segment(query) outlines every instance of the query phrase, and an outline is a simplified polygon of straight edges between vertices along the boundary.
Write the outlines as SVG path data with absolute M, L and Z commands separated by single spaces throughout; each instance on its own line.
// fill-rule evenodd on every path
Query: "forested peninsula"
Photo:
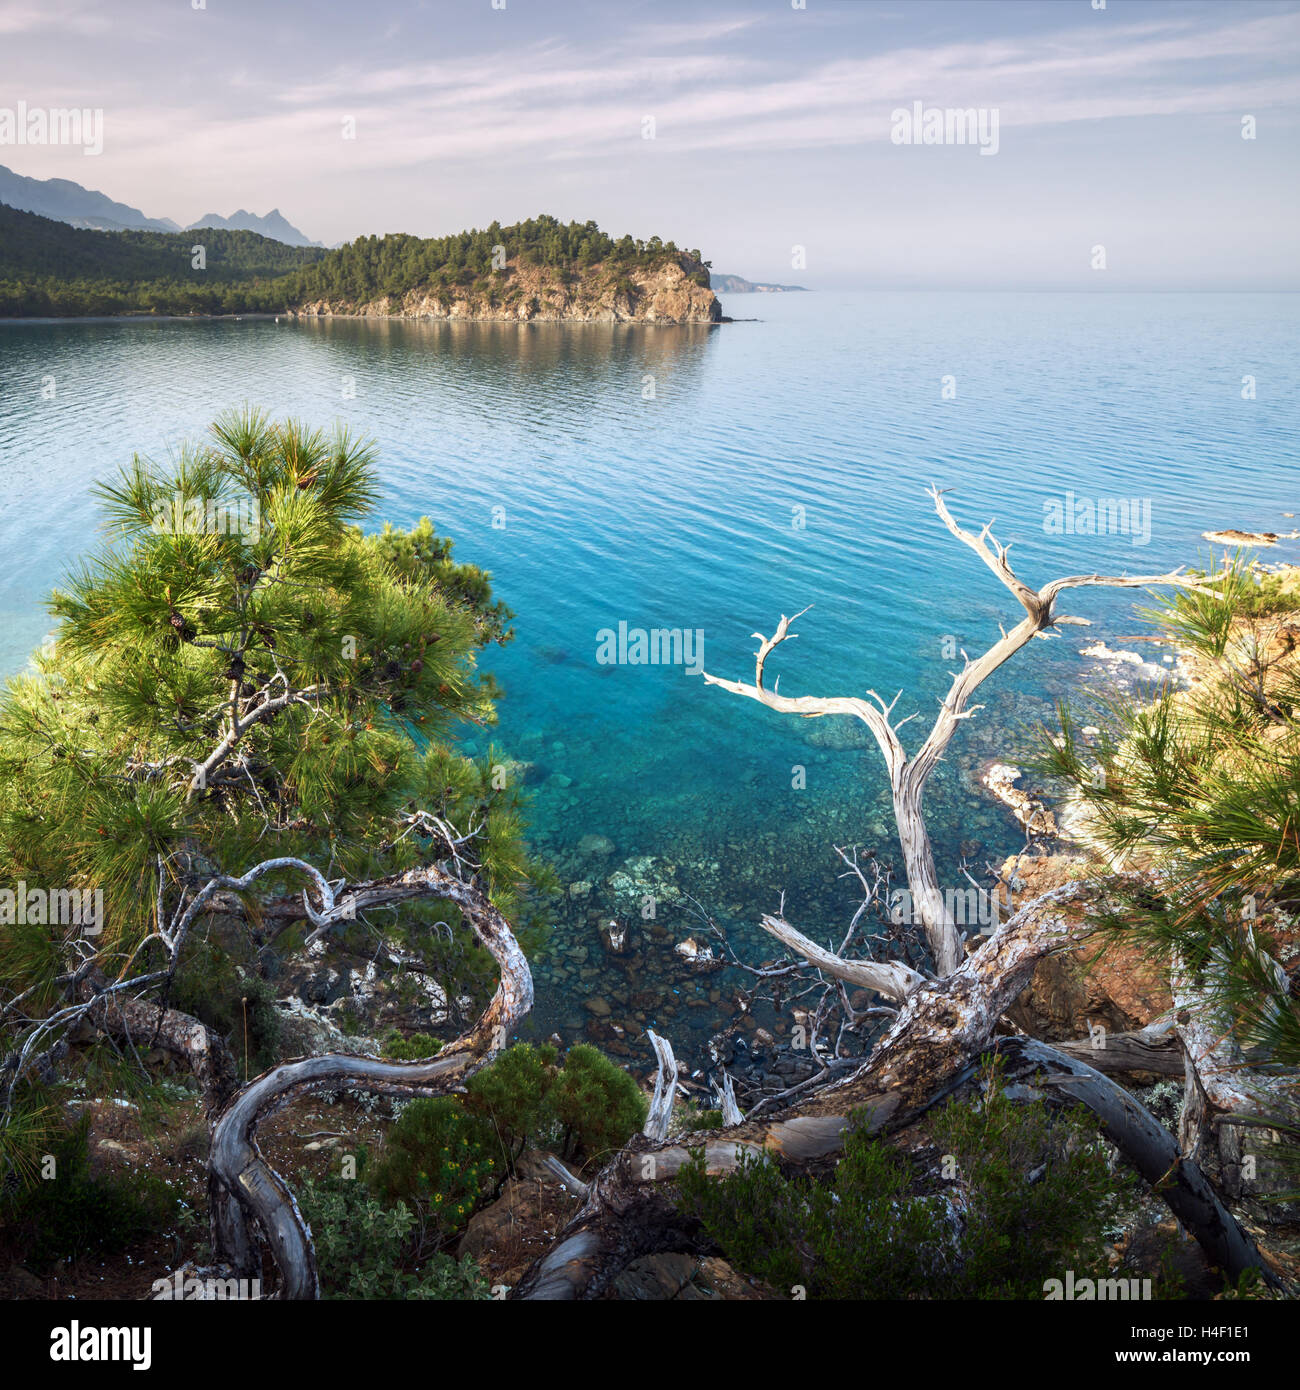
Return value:
M 710 286 L 709 266 L 698 250 L 682 251 L 671 241 L 610 237 L 593 222 L 563 224 L 548 216 L 430 239 L 401 234 L 362 237 L 334 250 L 289 246 L 252 232 L 207 228 L 176 233 L 90 231 L 0 205 L 0 317 L 53 317 L 139 314 L 197 316 L 234 314 L 357 315 L 471 320 L 708 323 L 720 321 L 721 307 Z

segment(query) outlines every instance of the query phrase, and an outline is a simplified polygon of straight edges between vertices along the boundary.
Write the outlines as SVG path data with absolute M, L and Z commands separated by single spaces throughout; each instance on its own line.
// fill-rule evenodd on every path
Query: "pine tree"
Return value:
M 102 930 L 29 919 L 0 907 L 0 1055 L 10 1054 L 0 1081 L 0 1101 L 9 1101 L 34 1074 L 28 1064 L 58 1042 L 60 1015 L 76 1008 L 86 978 L 107 982 L 143 977 L 164 995 L 210 928 L 212 913 L 197 912 L 179 962 L 162 934 L 217 874 L 236 879 L 271 861 L 241 895 L 226 895 L 226 917 L 244 902 L 248 970 L 257 970 L 257 949 L 278 932 L 277 951 L 291 950 L 301 928 L 258 916 L 266 903 L 321 889 L 304 864 L 337 883 L 390 876 L 451 852 L 472 863 L 495 905 L 508 915 L 527 913 L 543 874 L 524 855 L 516 786 L 455 751 L 448 740 L 458 723 L 493 724 L 495 687 L 475 662 L 485 644 L 509 640 L 509 611 L 492 600 L 489 575 L 455 561 L 426 518 L 412 531 L 361 532 L 379 496 L 373 447 L 340 429 L 330 434 L 247 410 L 219 418 L 206 441 L 161 467 L 138 457 L 100 492 L 112 534 L 103 551 L 79 565 L 52 600 L 56 637 L 0 700 L 0 885 L 103 894 Z M 450 903 L 422 900 L 347 927 L 369 951 L 396 940 L 437 971 L 451 959 L 472 987 L 476 959 L 486 987 L 492 971 Z
M 1296 832 L 1300 793 L 1300 664 L 1294 649 L 1295 614 L 1300 608 L 1300 582 L 1293 571 L 1263 574 L 1236 558 L 1209 570 L 1213 590 L 1179 592 L 1148 611 L 1166 638 L 1189 658 L 1197 674 L 1187 689 L 1167 688 L 1137 700 L 1123 693 L 1100 699 L 1086 713 L 1061 706 L 1058 728 L 1040 731 L 1036 769 L 1068 786 L 1088 838 L 1108 861 L 1143 868 L 1147 876 L 1106 926 L 1115 940 L 1135 941 L 1149 958 L 1172 970 L 1184 993 L 1217 1018 L 1224 1058 L 1210 1058 L 1209 1070 L 1241 1071 L 1234 1106 L 1244 1125 L 1266 1125 L 1288 1137 L 1278 1152 L 1295 1180 L 1300 1176 L 1300 1010 L 1287 969 L 1300 899 L 1300 843 Z M 1257 1113 L 1248 1113 L 1245 1098 L 1253 1092 Z

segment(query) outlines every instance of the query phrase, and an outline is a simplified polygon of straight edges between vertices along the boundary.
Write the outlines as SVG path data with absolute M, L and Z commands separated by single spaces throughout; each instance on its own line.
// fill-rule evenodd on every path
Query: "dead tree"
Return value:
M 928 779 L 962 723 L 983 707 L 968 703 L 983 681 L 1036 637 L 1045 637 L 1053 626 L 1086 624 L 1087 620 L 1056 613 L 1057 599 L 1067 590 L 1085 587 L 1145 588 L 1155 586 L 1204 587 L 1178 570 L 1159 575 L 1137 576 L 1076 575 L 1055 579 L 1036 591 L 1018 578 L 1007 561 L 1010 545 L 1002 546 L 991 535 L 989 523 L 977 534 L 962 529 L 952 517 L 938 488 L 928 489 L 941 519 L 953 535 L 975 552 L 1025 609 L 1025 617 L 978 658 L 971 660 L 963 650 L 963 669 L 956 673 L 929 734 L 915 754 L 908 754 L 897 731 L 916 715 L 890 722 L 899 695 L 887 704 L 874 690 L 864 698 L 853 696 L 786 696 L 765 685 L 765 664 L 774 650 L 792 636 L 790 627 L 808 608 L 790 617 L 782 616 L 772 637 L 754 633 L 759 642 L 753 682 L 731 681 L 704 672 L 705 682 L 755 700 L 774 710 L 810 718 L 847 714 L 862 721 L 872 733 L 885 760 L 907 882 L 916 916 L 927 938 L 938 975 L 949 976 L 963 957 L 962 937 L 940 887 L 923 810 L 924 792 Z
M 977 1059 L 995 1049 L 1007 1059 L 1014 1075 L 1063 1092 L 1093 1112 L 1102 1129 L 1160 1194 L 1216 1266 L 1234 1276 L 1263 1264 L 1259 1253 L 1199 1168 L 1148 1112 L 1072 1047 L 1069 1054 L 1026 1037 L 995 1037 L 995 1030 L 1047 951 L 1074 947 L 1087 931 L 1063 909 L 1073 900 L 1083 903 L 1099 890 L 1079 883 L 1051 891 L 1023 907 L 968 956 L 940 886 L 922 806 L 926 782 L 961 724 L 981 707 L 969 703 L 981 683 L 1030 641 L 1061 625 L 1087 622 L 1056 612 L 1057 601 L 1066 590 L 1085 587 L 1205 586 L 1177 571 L 1151 576 L 1076 575 L 1057 579 L 1036 590 L 1019 579 L 987 525 L 976 535 L 957 526 L 937 488 L 929 491 L 948 531 L 977 554 L 1026 610 L 1020 623 L 974 661 L 965 655 L 930 732 L 915 754 L 908 755 L 897 732 L 911 717 L 892 723 L 894 705 L 878 696 L 786 696 L 764 682 L 767 659 L 790 636 L 793 619 L 783 615 L 772 637 L 760 635 L 753 682 L 730 681 L 705 673 L 706 682 L 804 719 L 841 714 L 859 718 L 870 729 L 885 759 L 908 888 L 938 978 L 929 979 L 908 962 L 849 959 L 821 946 L 778 914 L 764 917 L 763 928 L 824 975 L 871 990 L 898 1007 L 896 1017 L 867 1060 L 848 1075 L 829 1080 L 798 1105 L 761 1123 L 752 1120 L 729 1127 L 724 1137 L 698 1135 L 708 1172 L 732 1172 L 744 1151 L 761 1152 L 789 1167 L 805 1165 L 839 1152 L 851 1111 L 875 1133 L 902 1128 L 972 1077 Z M 512 1298 L 589 1298 L 600 1296 L 626 1261 L 655 1249 L 701 1249 L 701 1234 L 675 1212 L 658 1187 L 688 1161 L 694 1138 L 654 1144 L 641 1136 L 591 1184 L 584 1206 L 549 1253 L 526 1272 Z M 1125 1055 L 1172 1071 L 1168 1029 L 1126 1039 Z
M 601 1296 L 629 1261 L 661 1249 L 702 1253 L 709 1247 L 696 1225 L 677 1211 L 663 1188 L 701 1148 L 708 1173 L 719 1175 L 735 1172 L 743 1154 L 762 1155 L 793 1171 L 837 1156 L 853 1120 L 879 1136 L 900 1130 L 974 1078 L 980 1058 L 995 1052 L 1004 1058 L 1006 1082 L 1034 1085 L 1093 1112 L 1105 1136 L 1121 1150 L 1203 1248 L 1211 1262 L 1235 1278 L 1245 1270 L 1264 1268 L 1260 1254 L 1196 1164 L 1180 1155 L 1178 1143 L 1133 1097 L 1087 1063 L 1028 1037 L 996 1037 L 996 1026 L 1048 951 L 1077 944 L 1080 927 L 1065 910 L 1069 906 L 1098 906 L 1094 885 L 1076 884 L 1052 890 L 1022 907 L 948 977 L 924 982 L 907 994 L 897 1018 L 864 1065 L 849 1076 L 826 1085 L 796 1107 L 765 1120 L 655 1143 L 640 1135 L 589 1185 L 586 1201 L 553 1247 L 527 1271 L 509 1297 L 523 1299 L 589 1299 Z

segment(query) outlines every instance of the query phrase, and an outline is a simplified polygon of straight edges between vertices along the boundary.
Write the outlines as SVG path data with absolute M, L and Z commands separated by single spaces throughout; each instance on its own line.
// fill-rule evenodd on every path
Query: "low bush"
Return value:
M 721 1180 L 705 1176 L 701 1152 L 677 1180 L 684 1209 L 699 1218 L 733 1264 L 784 1291 L 802 1285 L 810 1296 L 845 1299 L 1042 1299 L 1045 1281 L 1073 1269 L 1079 1277 L 1107 1273 L 1103 1237 L 1132 1199 L 1131 1180 L 1112 1171 L 1104 1151 L 1081 1117 L 1050 1113 L 1044 1105 L 1011 1103 L 990 1072 L 983 1101 L 950 1104 L 934 1121 L 935 1140 L 945 1149 L 944 1169 L 954 1173 L 953 1185 L 929 1192 L 919 1191 L 922 1177 L 909 1157 L 856 1126 L 846 1136 L 844 1155 L 827 1182 L 787 1177 L 767 1157 L 746 1157 L 735 1175 Z
M 557 1075 L 557 1050 L 549 1044 L 537 1046 L 521 1043 L 506 1049 L 488 1066 L 471 1078 L 467 1086 L 466 1108 L 492 1126 L 511 1165 L 529 1143 L 543 1144 L 554 1140 L 555 1118 L 550 1102 Z
M 469 1082 L 466 1106 L 493 1126 L 511 1164 L 528 1144 L 558 1149 L 565 1158 L 580 1158 L 584 1163 L 603 1158 L 620 1147 L 644 1124 L 648 1104 L 633 1078 L 593 1046 L 577 1043 L 558 1066 L 556 1049 L 548 1044 L 536 1046 L 524 1043 L 509 1048 Z
M 499 1156 L 499 1146 L 490 1127 L 451 1097 L 417 1100 L 406 1106 L 388 1134 L 369 1183 L 376 1194 L 389 1205 L 404 1204 L 420 1224 L 420 1246 L 426 1249 L 443 1247 L 462 1230 L 479 1205 L 494 1193 L 503 1169 Z
M 458 1260 L 437 1252 L 422 1262 L 415 1259 L 413 1235 L 419 1225 L 416 1215 L 402 1202 L 387 1204 L 374 1195 L 363 1180 L 334 1177 L 304 1180 L 297 1198 L 313 1235 L 323 1299 L 483 1300 L 491 1297 L 488 1286 L 472 1259 Z
M 566 1157 L 579 1156 L 585 1161 L 604 1158 L 622 1146 L 645 1122 L 649 1105 L 633 1078 L 593 1046 L 579 1043 L 569 1050 L 551 1096 L 556 1117 L 563 1129 L 563 1152 Z

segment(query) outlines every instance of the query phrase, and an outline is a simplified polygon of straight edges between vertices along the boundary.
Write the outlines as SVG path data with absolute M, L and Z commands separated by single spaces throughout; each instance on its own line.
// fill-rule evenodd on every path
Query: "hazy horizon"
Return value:
M 29 178 L 67 178 L 161 219 L 277 209 L 309 238 L 327 244 L 395 230 L 428 236 L 548 213 L 700 249 L 718 271 L 818 289 L 1300 290 L 1296 229 L 1300 198 L 1300 6 L 1293 0 L 1039 3 L 807 3 L 606 6 L 575 0 L 538 11 L 518 0 L 351 6 L 290 0 L 268 13 L 249 0 L 125 1 L 108 16 L 87 0 L 18 0 L 0 13 L 0 108 L 103 110 L 103 153 L 71 146 L 0 144 L 0 163 Z M 898 115 L 979 112 L 980 143 L 900 143 Z

